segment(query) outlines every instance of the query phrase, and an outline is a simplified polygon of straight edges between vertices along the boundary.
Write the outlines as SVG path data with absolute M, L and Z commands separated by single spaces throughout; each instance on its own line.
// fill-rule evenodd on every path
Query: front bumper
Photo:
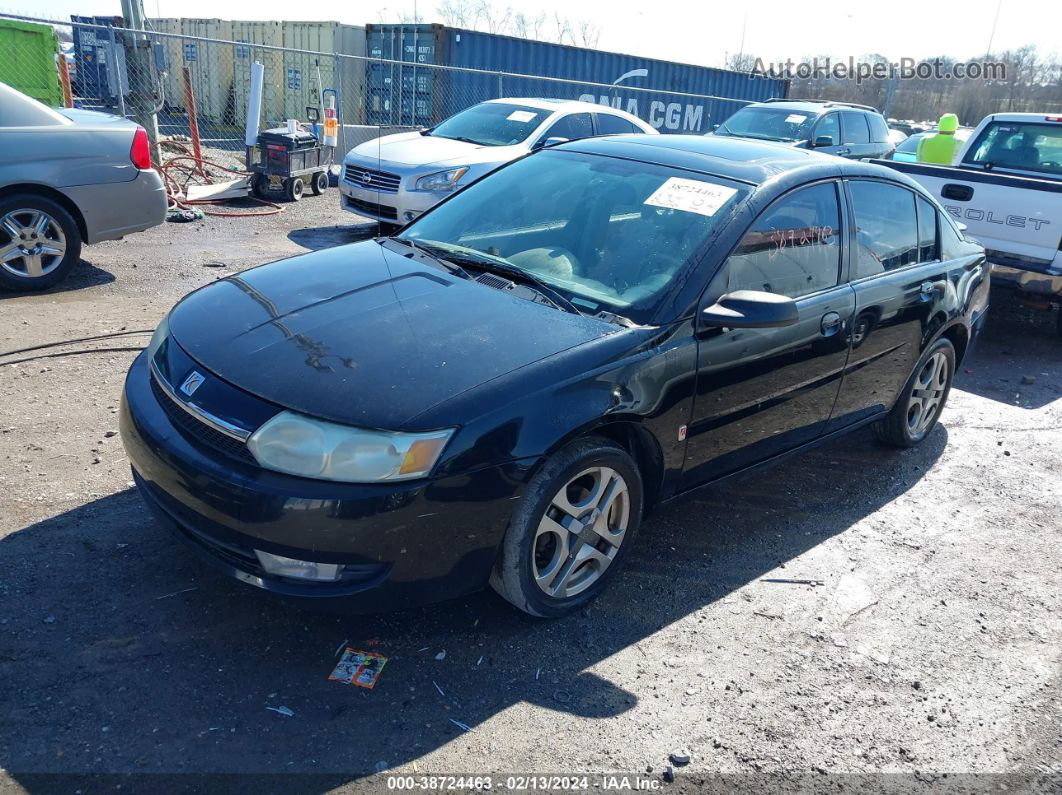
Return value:
M 75 203 L 84 218 L 87 235 L 85 242 L 91 244 L 107 240 L 115 239 L 159 225 L 165 221 L 168 202 L 164 185 L 159 173 L 153 169 L 139 171 L 135 179 L 123 182 L 86 185 L 62 188 L 63 193 Z
M 153 512 L 206 559 L 237 580 L 278 595 L 305 600 L 334 600 L 352 612 L 376 612 L 453 598 L 485 587 L 510 515 L 537 460 L 519 461 L 444 479 L 386 484 L 345 484 L 311 480 L 268 471 L 221 454 L 184 433 L 159 402 L 151 388 L 145 354 L 140 355 L 128 372 L 119 423 L 138 489 Z M 257 564 L 254 549 L 298 559 L 344 564 L 343 578 L 337 582 L 314 582 L 271 576 Z
M 454 191 L 432 192 L 412 190 L 415 180 L 431 170 L 419 166 L 414 173 L 407 173 L 409 166 L 400 167 L 389 164 L 361 163 L 348 158 L 345 162 L 338 183 L 341 195 L 341 207 L 358 215 L 389 224 L 404 225 L 451 194 Z M 371 183 L 359 182 L 351 177 L 351 167 L 382 171 L 398 178 L 400 182 L 395 190 L 374 188 Z

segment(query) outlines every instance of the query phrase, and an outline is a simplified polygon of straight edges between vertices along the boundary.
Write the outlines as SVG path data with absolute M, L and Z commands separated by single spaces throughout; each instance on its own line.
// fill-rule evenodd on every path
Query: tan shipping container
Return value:
M 234 52 L 231 22 L 226 20 L 197 18 L 182 18 L 183 50 L 183 65 L 190 69 L 197 111 L 199 118 L 219 123 L 234 123 L 233 76 Z M 198 41 L 189 37 L 196 37 L 221 40 L 227 43 Z
M 319 92 L 317 73 L 319 68 L 321 87 L 327 96 L 330 89 L 338 91 L 340 107 L 340 121 L 345 124 L 361 124 L 364 118 L 366 62 L 358 58 L 336 58 L 336 54 L 365 57 L 366 49 L 365 29 L 360 26 L 345 25 L 334 22 L 285 21 L 283 25 L 283 41 L 286 48 L 310 52 L 284 52 L 284 108 L 286 117 L 306 120 L 306 107 L 325 108 Z
M 282 24 L 277 21 L 231 21 L 231 31 L 234 41 L 239 42 L 233 49 L 234 62 L 233 85 L 235 121 L 241 128 L 245 126 L 252 64 L 257 61 L 263 64 L 264 72 L 262 106 L 260 122 L 261 129 L 278 126 L 285 118 L 283 86 L 284 76 L 284 59 L 281 50 L 265 49 L 262 45 L 279 48 L 283 46 Z

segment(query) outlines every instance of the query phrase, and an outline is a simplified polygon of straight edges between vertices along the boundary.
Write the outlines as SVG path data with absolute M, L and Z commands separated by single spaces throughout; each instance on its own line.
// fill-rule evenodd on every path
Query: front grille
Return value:
M 212 428 L 196 419 L 175 402 L 173 398 L 158 383 L 153 373 L 150 377 L 152 391 L 157 401 L 163 408 L 173 424 L 184 435 L 194 441 L 207 446 L 245 463 L 257 464 L 245 444 Z
M 368 214 L 374 217 L 384 218 L 397 221 L 397 209 L 392 207 L 347 196 L 346 199 L 348 206 L 354 209 Z
M 398 175 L 354 165 L 347 165 L 345 168 L 344 179 L 352 185 L 388 193 L 397 193 L 402 178 Z

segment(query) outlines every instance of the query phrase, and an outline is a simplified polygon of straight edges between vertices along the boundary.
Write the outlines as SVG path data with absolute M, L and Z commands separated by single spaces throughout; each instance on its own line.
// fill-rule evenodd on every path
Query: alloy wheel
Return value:
M 630 518 L 630 494 L 626 481 L 616 470 L 601 465 L 584 470 L 571 479 L 554 496 L 539 523 L 534 540 L 533 576 L 540 589 L 550 597 L 567 598 L 581 593 L 598 581 L 614 560 L 626 535 Z
M 907 423 L 909 432 L 916 437 L 924 433 L 934 420 L 940 408 L 949 381 L 949 363 L 944 353 L 938 351 L 927 360 L 917 375 L 908 403 L 907 412 Z
M 50 273 L 62 263 L 67 247 L 66 238 L 59 223 L 46 212 L 31 208 L 24 208 L 7 212 L 0 221 L 0 236 L 6 236 L 7 240 L 0 243 L 0 267 L 17 276 L 25 278 L 38 278 Z

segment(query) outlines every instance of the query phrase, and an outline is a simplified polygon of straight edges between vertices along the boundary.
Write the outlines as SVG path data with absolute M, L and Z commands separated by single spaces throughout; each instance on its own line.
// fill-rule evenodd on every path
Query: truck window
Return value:
M 915 205 L 915 194 L 902 187 L 882 182 L 859 180 L 850 183 L 856 227 L 856 257 L 853 263 L 853 280 L 881 273 L 915 263 L 919 259 L 918 229 Z
M 963 163 L 988 168 L 999 168 L 1038 172 L 1062 177 L 1062 124 L 1014 122 L 992 122 L 985 128 L 964 158 Z
M 728 261 L 730 291 L 748 289 L 777 293 L 794 299 L 838 284 L 840 259 L 840 234 L 839 206 L 834 183 L 824 183 L 801 189 L 780 199 L 767 209 L 746 233 Z

